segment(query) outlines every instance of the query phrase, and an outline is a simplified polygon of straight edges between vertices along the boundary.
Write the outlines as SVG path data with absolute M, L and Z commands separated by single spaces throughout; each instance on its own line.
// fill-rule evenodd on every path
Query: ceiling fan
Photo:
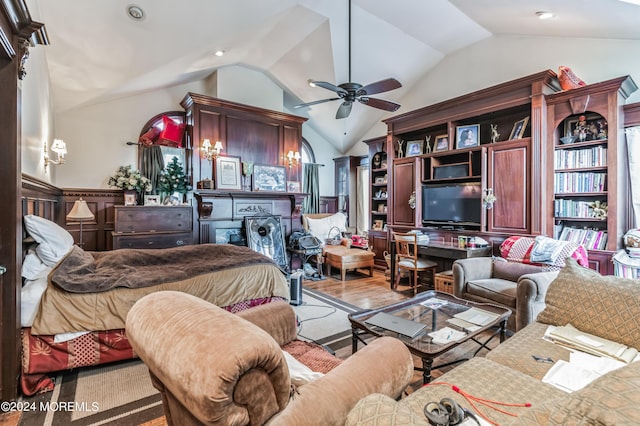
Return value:
M 348 23 L 348 41 L 349 45 L 348 60 L 348 82 L 337 85 L 323 81 L 313 81 L 309 84 L 314 87 L 321 87 L 336 93 L 337 97 L 329 98 L 296 105 L 292 108 L 300 108 L 336 100 L 343 100 L 336 113 L 336 119 L 340 119 L 348 117 L 351 111 L 354 102 L 357 101 L 365 105 L 388 111 L 396 111 L 401 105 L 387 100 L 368 97 L 371 95 L 390 91 L 402 87 L 402 84 L 394 78 L 389 78 L 372 83 L 364 86 L 360 84 L 351 81 L 351 0 L 349 0 Z

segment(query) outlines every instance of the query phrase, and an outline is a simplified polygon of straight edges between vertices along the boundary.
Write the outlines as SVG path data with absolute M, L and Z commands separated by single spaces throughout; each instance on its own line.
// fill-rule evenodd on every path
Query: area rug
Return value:
M 24 399 L 24 403 L 34 410 L 23 411 L 19 426 L 41 425 L 45 426 L 70 425 L 76 426 L 101 425 L 138 425 L 163 416 L 162 403 L 158 391 L 152 386 L 147 367 L 139 360 L 130 360 L 102 366 L 84 368 L 62 373 L 57 376 L 54 391 Z
M 339 349 L 351 343 L 351 327 L 347 314 L 360 310 L 360 308 L 315 290 L 303 288 L 302 305 L 294 306 L 299 322 L 298 337 L 303 340 L 312 341 L 335 350 Z

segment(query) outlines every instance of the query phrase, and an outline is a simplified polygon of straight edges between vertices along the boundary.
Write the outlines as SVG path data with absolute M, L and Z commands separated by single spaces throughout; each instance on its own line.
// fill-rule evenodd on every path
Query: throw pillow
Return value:
M 24 220 L 25 228 L 38 244 L 36 248 L 36 252 L 44 264 L 48 266 L 54 266 L 70 251 L 74 244 L 74 240 L 70 233 L 55 223 L 41 217 L 33 215 L 25 215 Z
M 640 287 L 637 280 L 611 276 L 603 276 L 593 270 L 579 266 L 575 259 L 568 258 L 565 266 L 548 288 L 545 300 L 546 307 L 537 318 L 538 322 L 558 326 L 570 324 L 584 332 L 621 343 L 640 350 Z
M 326 239 L 327 239 L 332 228 L 335 227 L 341 232 L 346 232 L 346 215 L 340 212 L 320 219 L 307 218 L 308 230 L 311 234 L 319 239 L 324 243 Z M 334 237 L 338 232 L 334 229 L 331 236 Z
M 28 254 L 26 255 L 22 265 L 21 276 L 28 280 L 34 280 L 40 277 L 46 271 L 50 271 L 50 268 L 42 262 L 42 261 L 35 251 L 29 250 Z
M 182 123 L 178 123 L 169 117 L 163 114 L 162 118 L 163 124 L 163 128 L 157 140 L 156 144 L 161 145 L 171 146 L 178 147 L 182 147 L 182 140 L 186 126 L 186 124 Z

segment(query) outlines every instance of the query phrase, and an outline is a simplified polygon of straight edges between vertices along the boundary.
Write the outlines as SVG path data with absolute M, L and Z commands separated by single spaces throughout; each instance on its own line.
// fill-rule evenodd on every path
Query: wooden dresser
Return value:
M 115 214 L 114 232 L 112 232 L 113 244 L 113 249 L 128 248 L 166 248 L 193 244 L 192 221 L 192 206 L 120 206 L 114 206 Z

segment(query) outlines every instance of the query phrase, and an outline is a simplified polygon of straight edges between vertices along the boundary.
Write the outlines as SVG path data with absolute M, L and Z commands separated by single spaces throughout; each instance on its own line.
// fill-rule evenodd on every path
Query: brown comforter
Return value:
M 273 263 L 273 260 L 246 247 L 223 244 L 202 244 L 163 249 L 124 249 L 102 252 L 88 252 L 75 245 L 51 275 L 51 282 L 66 291 L 74 293 L 89 293 L 106 291 L 117 287 L 138 288 L 151 286 L 163 283 L 179 281 L 199 275 L 230 268 L 238 268 L 254 264 Z
M 257 299 L 278 297 L 288 301 L 289 295 L 287 279 L 277 265 L 268 258 L 268 263 L 261 260 L 263 256 L 247 248 L 219 245 L 219 249 L 224 248 L 221 252 L 211 251 L 206 255 L 196 255 L 185 247 L 181 250 L 171 249 L 147 250 L 158 254 L 163 251 L 184 257 L 188 251 L 202 263 L 218 263 L 227 265 L 210 272 L 204 272 L 200 266 L 192 265 L 193 271 L 185 270 L 186 266 L 176 259 L 176 271 L 164 270 L 168 275 L 175 278 L 171 280 L 164 276 L 161 283 L 135 288 L 112 286 L 108 278 L 96 284 L 102 287 L 114 287 L 108 290 L 81 293 L 67 291 L 52 282 L 52 277 L 57 270 L 50 275 L 49 283 L 43 295 L 31 329 L 32 335 L 48 335 L 79 331 L 97 331 L 123 329 L 128 311 L 141 297 L 152 292 L 168 290 L 179 291 L 194 295 L 218 306 L 224 307 Z M 120 272 L 116 266 L 114 279 L 131 280 L 131 276 L 137 276 L 142 282 L 151 282 L 128 266 L 121 265 Z M 140 268 L 144 268 L 149 276 L 157 276 L 155 271 L 159 266 L 147 267 L 141 264 Z M 145 250 L 125 250 L 129 252 L 137 252 Z M 82 273 L 75 277 L 80 281 Z M 219 260 L 227 258 L 228 262 Z M 176 275 L 184 277 L 176 279 Z M 84 278 L 93 279 L 88 275 Z

